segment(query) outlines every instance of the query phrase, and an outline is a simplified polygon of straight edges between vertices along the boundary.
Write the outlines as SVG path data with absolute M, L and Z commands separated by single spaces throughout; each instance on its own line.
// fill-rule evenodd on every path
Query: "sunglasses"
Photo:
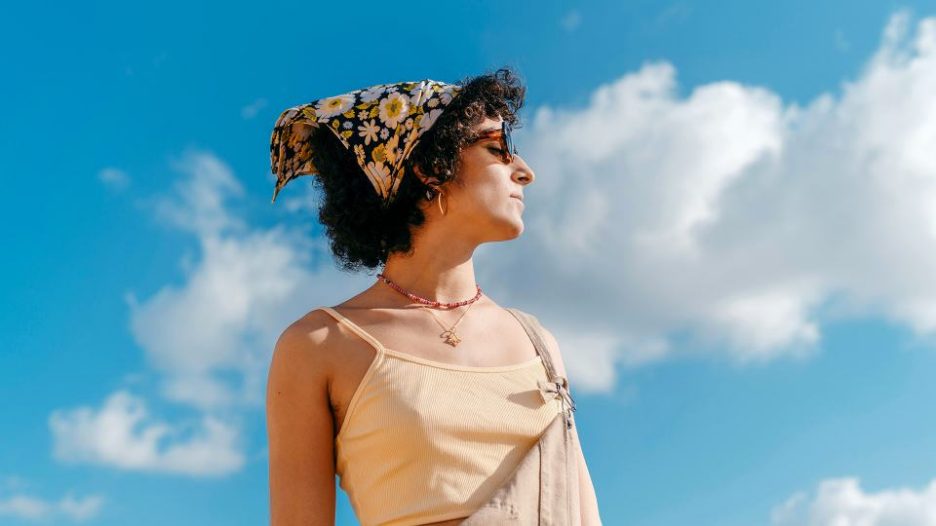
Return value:
M 501 145 L 501 153 L 502 159 L 505 164 L 510 164 L 513 160 L 513 156 L 518 153 L 513 143 L 511 136 L 511 130 L 510 126 L 506 120 L 503 120 L 500 130 L 489 130 L 480 134 L 470 141 L 469 146 L 483 140 L 493 139 L 495 138 L 500 139 Z

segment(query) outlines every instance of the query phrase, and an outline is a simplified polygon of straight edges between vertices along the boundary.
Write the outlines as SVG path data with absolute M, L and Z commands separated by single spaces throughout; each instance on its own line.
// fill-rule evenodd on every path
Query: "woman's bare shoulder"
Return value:
M 555 367 L 557 373 L 568 378 L 566 369 L 558 341 L 552 332 L 540 321 L 538 317 L 529 312 L 514 308 L 512 309 L 522 313 L 532 318 L 539 331 L 543 338 L 545 344 Z
M 274 347 L 270 372 L 283 371 L 286 381 L 293 376 L 302 380 L 301 384 L 310 385 L 316 379 L 326 382 L 330 379 L 333 354 L 332 350 L 336 337 L 332 317 L 320 309 L 315 309 L 289 324 L 280 334 Z
M 319 307 L 308 312 L 288 325 L 281 333 L 275 346 L 287 348 L 319 347 L 327 342 L 332 318 Z

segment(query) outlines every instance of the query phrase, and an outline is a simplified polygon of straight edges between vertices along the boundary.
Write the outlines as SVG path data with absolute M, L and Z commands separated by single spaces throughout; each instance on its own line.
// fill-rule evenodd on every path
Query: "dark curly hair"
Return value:
M 331 132 L 320 127 L 315 129 L 310 137 L 313 162 L 318 170 L 313 179 L 323 198 L 319 212 L 319 220 L 325 228 L 332 252 L 340 268 L 352 272 L 364 268 L 373 269 L 385 263 L 391 252 L 411 253 L 412 230 L 425 222 L 425 216 L 419 206 L 430 187 L 415 177 L 414 167 L 418 166 L 423 174 L 439 185 L 455 180 L 459 154 L 472 138 L 472 129 L 486 118 L 501 118 L 515 128 L 520 126 L 518 112 L 523 104 L 525 89 L 516 73 L 509 68 L 501 68 L 494 72 L 467 78 L 458 83 L 462 89 L 428 130 L 403 164 L 404 176 L 393 201 L 386 207 L 353 157 Z

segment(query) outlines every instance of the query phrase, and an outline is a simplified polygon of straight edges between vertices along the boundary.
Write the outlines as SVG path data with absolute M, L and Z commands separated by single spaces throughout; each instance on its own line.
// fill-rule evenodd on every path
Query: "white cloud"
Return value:
M 858 480 L 854 478 L 827 479 L 820 483 L 815 495 L 811 496 L 799 491 L 772 510 L 771 517 L 773 526 L 936 526 L 936 479 L 922 489 L 902 488 L 889 489 L 874 493 L 867 493 L 860 488 Z
M 51 501 L 24 494 L 17 494 L 0 497 L 0 517 L 6 516 L 27 520 L 45 520 L 57 518 L 64 518 L 76 521 L 84 521 L 96 517 L 99 513 L 104 502 L 103 496 L 91 495 L 79 498 L 69 494 L 56 501 Z
M 181 285 L 167 285 L 142 302 L 130 295 L 132 333 L 153 364 L 163 373 L 163 394 L 170 399 L 208 409 L 237 404 L 261 405 L 266 368 L 276 339 L 285 326 L 318 304 L 330 304 L 353 294 L 353 288 L 366 278 L 352 278 L 334 268 L 323 239 L 313 239 L 306 233 L 288 230 L 280 226 L 267 229 L 251 228 L 230 210 L 230 199 L 244 195 L 243 189 L 228 167 L 219 159 L 207 152 L 190 152 L 174 165 L 187 175 L 176 185 L 174 196 L 158 201 L 155 208 L 159 216 L 174 226 L 191 232 L 199 239 L 200 253 L 198 259 L 187 266 L 185 280 Z
M 123 190 L 127 188 L 131 181 L 127 173 L 117 168 L 109 167 L 98 172 L 98 178 L 104 185 L 116 190 Z
M 13 516 L 28 519 L 39 519 L 49 514 L 51 506 L 46 502 L 36 498 L 22 495 L 17 495 L 0 499 L 0 516 Z
M 245 459 L 239 449 L 237 428 L 211 416 L 203 416 L 200 421 L 185 425 L 173 425 L 150 418 L 144 401 L 125 391 L 117 391 L 108 398 L 100 409 L 85 407 L 54 411 L 48 421 L 54 437 L 54 456 L 61 461 L 101 465 L 131 470 L 180 474 L 195 476 L 211 476 L 224 475 L 240 469 Z
M 182 257 L 184 278 L 181 284 L 168 284 L 140 301 L 135 293 L 126 294 L 131 311 L 130 331 L 158 373 L 163 397 L 201 410 L 200 421 L 176 425 L 150 418 L 145 401 L 122 390 L 111 395 L 101 408 L 83 407 L 55 411 L 49 418 L 55 441 L 54 456 L 62 461 L 88 463 L 121 469 L 197 476 L 224 475 L 240 470 L 247 458 L 239 426 L 216 415 L 262 405 L 267 366 L 278 334 L 289 324 L 317 304 L 330 305 L 349 295 L 371 278 L 351 277 L 334 268 L 323 239 L 279 226 L 266 229 L 250 227 L 233 209 L 232 199 L 244 196 L 244 189 L 224 162 L 208 152 L 188 151 L 172 164 L 184 176 L 175 184 L 172 195 L 151 202 L 155 216 L 171 226 L 193 234 L 200 249 L 194 257 Z
M 675 333 L 686 336 L 692 349 L 722 354 L 739 363 L 762 363 L 782 357 L 800 359 L 818 351 L 822 336 L 819 308 L 831 316 L 878 315 L 903 323 L 922 335 L 936 332 L 936 159 L 936 18 L 922 19 L 914 29 L 906 12 L 897 12 L 888 23 L 880 47 L 854 81 L 843 84 L 840 94 L 823 93 L 805 107 L 789 104 L 767 89 L 726 81 L 697 86 L 685 97 L 678 95 L 674 66 L 657 61 L 596 90 L 584 109 L 538 107 L 528 125 L 516 133 L 521 152 L 537 173 L 537 181 L 527 190 L 526 231 L 508 250 L 484 251 L 484 262 L 478 265 L 479 281 L 507 292 L 506 303 L 529 307 L 559 338 L 571 377 L 581 387 L 607 392 L 614 384 L 614 365 L 633 366 L 670 357 L 688 347 L 668 343 Z
M 188 151 L 171 163 L 173 169 L 186 175 L 174 184 L 174 192 L 172 198 L 156 199 L 154 209 L 157 216 L 173 226 L 203 237 L 214 236 L 226 231 L 243 231 L 245 227 L 244 221 L 228 212 L 226 202 L 233 198 L 244 196 L 243 187 L 233 175 L 230 169 L 223 161 L 206 152 Z

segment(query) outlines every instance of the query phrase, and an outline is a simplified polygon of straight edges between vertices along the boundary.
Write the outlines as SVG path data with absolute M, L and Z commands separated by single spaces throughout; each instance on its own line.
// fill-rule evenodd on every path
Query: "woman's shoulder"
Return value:
M 512 310 L 526 316 L 531 320 L 533 325 L 542 337 L 558 374 L 568 377 L 559 344 L 557 339 L 554 335 L 537 316 L 528 311 L 514 307 L 510 307 L 506 310 Z
M 320 345 L 326 342 L 329 330 L 329 316 L 324 310 L 324 305 L 313 309 L 307 312 L 287 325 L 282 331 L 277 341 L 277 345 L 281 344 L 288 347 L 302 346 L 306 346 L 310 345 L 315 346 Z
M 316 307 L 292 322 L 283 329 L 276 341 L 273 352 L 272 367 L 278 367 L 292 371 L 302 371 L 301 377 L 309 379 L 320 378 L 326 379 L 330 376 L 332 356 L 331 349 L 335 343 L 336 332 L 333 328 L 333 319 L 321 307 Z

